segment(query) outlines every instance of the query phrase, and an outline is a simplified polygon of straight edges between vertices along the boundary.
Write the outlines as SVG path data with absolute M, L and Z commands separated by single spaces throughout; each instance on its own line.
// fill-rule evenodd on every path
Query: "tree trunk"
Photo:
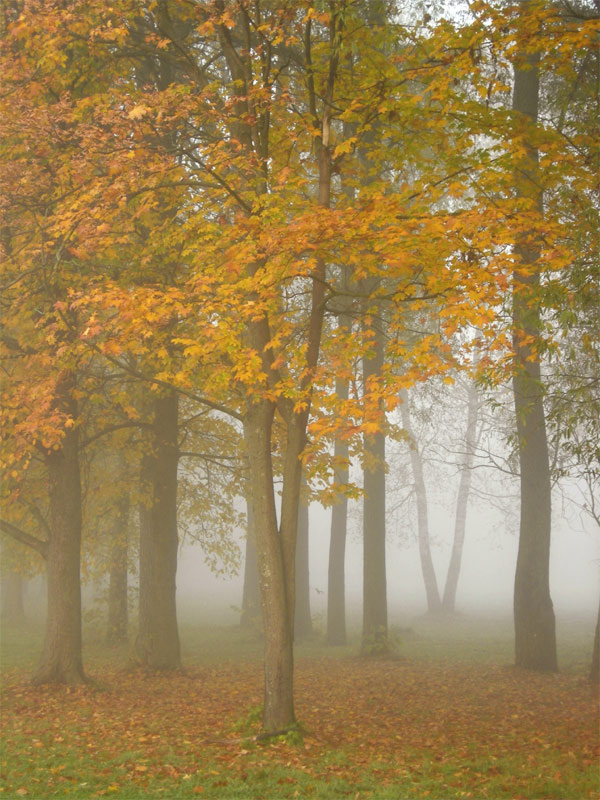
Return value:
M 345 606 L 345 554 L 347 530 L 347 515 L 348 501 L 346 495 L 342 494 L 332 508 L 330 545 L 329 552 L 327 620 L 326 642 L 330 645 L 345 645 L 347 641 Z M 348 456 L 348 444 L 343 440 L 337 437 L 334 447 L 334 457 L 336 461 L 335 480 L 337 484 L 348 484 L 348 468 L 346 464 Z M 336 383 L 336 395 L 343 400 L 348 399 L 348 380 L 338 381 Z
M 64 435 L 58 447 L 46 453 L 45 461 L 48 477 L 49 517 L 50 534 L 48 541 L 47 570 L 47 614 L 45 638 L 40 663 L 33 681 L 38 683 L 53 682 L 76 684 L 85 681 L 82 659 L 82 626 L 80 572 L 81 529 L 82 525 L 78 426 L 74 424 L 64 428 Z M 67 376 L 58 384 L 56 392 L 56 404 L 59 411 L 67 414 L 76 424 L 77 416 L 77 404 L 72 398 L 75 382 L 72 376 Z
M 1 580 L 2 588 L 2 610 L 1 612 L 2 620 L 12 625 L 17 625 L 23 622 L 25 618 L 24 605 L 24 580 L 20 573 L 8 569 L 3 572 Z
M 599 608 L 595 633 L 593 649 L 590 672 L 589 678 L 592 683 L 596 685 L 600 684 L 600 606 Z
M 181 666 L 180 647 L 176 611 L 176 580 L 178 537 L 177 524 L 178 396 L 174 393 L 154 399 L 154 424 L 152 450 L 143 460 L 142 479 L 149 492 L 149 502 L 140 505 L 139 629 L 135 649 L 136 660 L 142 665 L 155 670 L 177 669 Z
M 363 619 L 362 650 L 365 655 L 378 655 L 388 651 L 387 594 L 386 572 L 385 475 L 385 432 L 364 435 L 365 465 L 363 473 L 364 498 L 363 503 Z M 384 339 L 381 331 L 376 329 L 373 341 L 374 352 L 372 356 L 363 358 L 363 376 L 367 393 L 372 388 L 376 391 L 374 383 L 379 379 L 384 357 Z M 380 415 L 384 413 L 380 407 Z
M 271 442 L 274 407 L 267 399 L 254 403 L 249 407 L 244 421 L 249 460 L 252 501 L 254 512 L 263 626 L 265 637 L 263 726 L 268 733 L 290 729 L 295 725 L 293 694 L 293 600 L 285 567 L 282 538 L 278 528 L 274 494 Z
M 108 613 L 106 639 L 107 645 L 118 645 L 127 642 L 128 636 L 128 538 L 129 494 L 125 493 L 117 504 L 117 510 L 111 543 L 108 601 Z
M 250 488 L 248 487 L 246 493 L 247 521 L 247 527 L 242 604 L 242 609 L 240 625 L 248 628 L 260 625 L 260 590 L 259 586 L 257 556 L 255 538 L 255 525 L 250 496 Z
M 296 641 L 309 637 L 313 633 L 310 603 L 309 547 L 309 509 L 308 502 L 303 492 L 298 511 L 298 519 L 295 566 L 296 574 L 294 637 Z
M 513 378 L 513 389 L 518 439 L 521 493 L 520 531 L 514 591 L 515 649 L 515 666 L 543 671 L 557 671 L 557 660 L 554 611 L 549 588 L 549 571 L 551 524 L 551 483 L 543 401 L 540 355 L 531 345 L 539 336 L 541 321 L 537 305 L 539 245 L 525 234 L 515 248 L 515 254 L 520 263 L 513 275 L 513 344 L 516 360 Z M 529 56 L 529 69 L 515 68 L 513 109 L 529 118 L 530 122 L 536 123 L 539 91 L 538 57 Z M 542 213 L 542 198 L 538 182 L 538 152 L 530 146 L 515 170 L 515 181 L 519 198 L 530 201 L 532 211 Z
M 465 437 L 465 451 L 461 471 L 457 498 L 453 546 L 449 563 L 442 603 L 443 610 L 448 613 L 455 613 L 457 586 L 461 567 L 466 525 L 467 510 L 470 491 L 475 444 L 478 410 L 478 396 L 477 387 L 473 379 L 469 386 L 468 392 L 467 421 Z
M 428 522 L 428 507 L 426 487 L 424 476 L 423 463 L 417 442 L 412 431 L 408 392 L 403 392 L 400 408 L 403 427 L 410 437 L 410 443 L 409 452 L 414 481 L 417 507 L 417 518 L 419 553 L 426 594 L 428 613 L 438 613 L 442 607 L 431 552 Z

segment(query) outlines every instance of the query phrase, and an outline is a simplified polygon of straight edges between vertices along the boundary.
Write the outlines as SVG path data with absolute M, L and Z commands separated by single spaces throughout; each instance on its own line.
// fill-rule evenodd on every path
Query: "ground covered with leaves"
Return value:
M 2 705 L 3 746 L 1 774 L 3 797 L 50 797 L 283 798 L 455 798 L 591 799 L 598 794 L 598 698 L 582 673 L 539 675 L 492 664 L 404 656 L 388 660 L 362 660 L 350 651 L 336 657 L 308 655 L 298 657 L 296 684 L 297 710 L 304 734 L 257 743 L 262 681 L 261 663 L 256 657 L 190 666 L 185 673 L 154 675 L 99 663 L 94 684 L 79 688 L 31 686 L 20 668 L 5 669 Z

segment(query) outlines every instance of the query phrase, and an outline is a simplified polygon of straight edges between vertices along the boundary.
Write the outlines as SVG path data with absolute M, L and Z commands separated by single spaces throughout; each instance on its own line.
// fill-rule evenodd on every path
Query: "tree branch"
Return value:
M 2 530 L 14 539 L 36 550 L 45 560 L 48 554 L 48 542 L 37 538 L 23 531 L 13 524 L 4 519 L 0 518 L 0 529 Z

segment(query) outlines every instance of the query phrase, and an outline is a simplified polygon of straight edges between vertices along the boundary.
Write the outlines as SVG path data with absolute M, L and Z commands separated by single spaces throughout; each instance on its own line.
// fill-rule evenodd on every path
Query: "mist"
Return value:
M 466 536 L 457 597 L 458 614 L 481 617 L 492 615 L 512 615 L 514 574 L 518 547 L 518 533 L 514 526 L 507 530 L 503 526 L 506 521 L 497 509 L 474 508 L 468 511 Z M 600 549 L 596 524 L 584 514 L 573 513 L 571 522 L 557 514 L 553 525 L 550 568 L 551 594 L 557 616 L 567 618 L 574 615 L 593 618 L 597 610 L 600 569 Z M 177 577 L 178 605 L 184 617 L 222 624 L 234 624 L 239 620 L 243 583 L 244 531 L 238 531 L 235 538 L 242 554 L 242 565 L 237 575 L 217 577 L 206 564 L 200 544 L 181 545 Z M 425 614 L 427 606 L 415 532 L 394 529 L 387 536 L 387 584 L 390 624 L 405 624 L 412 618 Z M 328 561 L 331 511 L 313 502 L 309 510 L 310 595 L 312 616 L 317 630 L 323 630 L 326 611 Z M 362 610 L 362 541 L 358 503 L 351 503 L 349 511 L 350 522 L 346 553 L 346 601 L 350 627 L 359 629 Z M 432 552 L 438 580 L 443 587 L 451 546 L 453 520 L 451 511 L 431 503 L 430 522 L 432 537 Z

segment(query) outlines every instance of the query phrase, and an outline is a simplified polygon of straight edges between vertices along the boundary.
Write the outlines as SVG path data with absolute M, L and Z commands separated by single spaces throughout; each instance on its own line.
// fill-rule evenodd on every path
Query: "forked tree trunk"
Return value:
M 139 628 L 135 648 L 135 657 L 138 663 L 151 669 L 162 670 L 178 669 L 181 665 L 180 648 L 176 611 L 176 581 L 178 538 L 177 524 L 178 408 L 178 396 L 174 393 L 154 399 L 152 452 L 143 458 L 142 477 L 145 489 L 149 490 L 149 499 L 140 506 Z
M 107 645 L 118 645 L 127 642 L 128 634 L 128 540 L 129 494 L 125 493 L 117 504 L 117 510 L 114 523 L 111 546 L 108 596 L 108 613 L 106 639 Z
M 242 610 L 240 622 L 241 627 L 254 627 L 260 624 L 260 595 L 256 546 L 255 540 L 254 519 L 251 501 L 249 495 L 251 489 L 247 488 L 246 494 L 247 520 L 247 526 L 242 603 Z
M 290 564 L 286 565 L 282 536 L 278 528 L 274 494 L 271 442 L 274 407 L 271 402 L 264 400 L 252 404 L 247 411 L 244 423 L 250 468 L 250 479 L 256 536 L 263 628 L 265 634 L 263 727 L 270 733 L 288 729 L 295 725 L 293 694 L 293 562 L 291 566 L 292 578 L 290 587 Z
M 417 508 L 417 523 L 420 560 L 426 593 L 428 613 L 438 613 L 441 608 L 441 601 L 431 551 L 428 521 L 428 505 L 422 458 L 412 430 L 408 392 L 403 392 L 400 408 L 403 427 L 410 437 L 409 453 L 414 482 Z
M 76 684 L 85 681 L 82 659 L 82 626 L 80 572 L 81 529 L 82 525 L 78 426 L 74 424 L 64 429 L 64 434 L 59 447 L 46 453 L 45 462 L 48 477 L 49 523 L 50 530 L 47 554 L 47 616 L 45 638 L 40 663 L 33 681 L 38 683 L 53 682 Z M 66 376 L 56 389 L 56 407 L 76 422 L 77 418 L 77 404 L 72 398 L 75 382 L 72 376 Z
M 347 518 L 348 500 L 345 494 L 341 494 L 332 508 L 328 572 L 328 590 L 326 642 L 330 645 L 345 645 L 347 641 L 345 605 L 345 555 L 347 531 Z M 348 484 L 348 469 L 345 463 L 348 457 L 348 446 L 345 440 L 336 437 L 334 448 L 334 457 L 338 465 L 343 462 L 344 466 L 336 466 L 335 473 L 335 481 L 339 484 Z M 336 383 L 336 395 L 343 400 L 348 399 L 348 380 L 340 381 L 339 379 Z
M 296 579 L 294 637 L 296 641 L 309 637 L 313 633 L 310 602 L 309 542 L 309 511 L 308 502 L 303 493 L 298 510 L 298 519 L 295 566 L 296 572 Z
M 305 409 L 297 411 L 293 403 L 279 394 L 278 407 L 286 432 L 284 449 L 280 527 L 277 523 L 272 465 L 274 401 L 263 397 L 249 402 L 244 415 L 244 430 L 248 454 L 252 505 L 254 514 L 265 649 L 265 680 L 263 725 L 267 734 L 290 729 L 295 726 L 293 694 L 293 638 L 295 595 L 295 556 L 302 467 L 300 458 L 305 446 L 311 399 L 311 380 L 318 363 L 325 305 L 325 262 L 318 258 L 311 279 L 311 296 L 306 329 L 305 370 L 298 387 L 305 400 Z M 235 38 L 223 24 L 220 29 L 220 42 L 234 86 L 234 106 L 240 121 L 233 126 L 235 137 L 249 156 L 266 164 L 269 152 L 268 141 L 269 122 L 267 117 L 249 124 L 246 120 L 257 108 L 248 104 L 247 76 L 252 73 L 247 38 L 240 50 L 236 48 Z M 332 154 L 329 148 L 333 93 L 338 61 L 339 30 L 336 26 L 337 15 L 332 14 L 330 22 L 330 56 L 328 80 L 321 97 L 323 105 L 321 132 L 315 139 L 319 175 L 318 206 L 329 208 L 330 203 Z M 246 324 L 247 344 L 260 355 L 267 384 L 277 386 L 281 377 L 276 366 L 269 316 L 267 312 Z M 311 61 L 311 29 L 308 21 L 304 41 L 307 64 Z M 312 77 L 308 84 L 309 104 L 316 110 L 318 101 Z M 260 266 L 258 262 L 248 265 L 248 277 L 253 279 Z M 267 194 L 266 183 L 254 184 L 258 195 Z M 242 18 L 249 21 L 246 9 L 242 4 Z M 244 31 L 250 34 L 250 24 Z
M 363 503 L 363 617 L 362 652 L 366 655 L 377 655 L 386 653 L 388 649 L 387 592 L 386 566 L 385 479 L 385 432 L 364 435 L 365 465 L 363 473 L 364 498 Z M 384 357 L 384 340 L 382 332 L 377 329 L 373 339 L 373 356 L 363 358 L 363 376 L 367 392 L 380 376 Z
M 8 569 L 2 572 L 1 579 L 1 614 L 2 620 L 12 625 L 17 625 L 23 622 L 25 618 L 24 605 L 24 579 L 20 573 Z
M 551 526 L 551 481 L 543 402 L 540 356 L 530 345 L 539 338 L 541 323 L 536 297 L 539 285 L 539 245 L 525 234 L 515 248 L 515 254 L 521 263 L 513 273 L 513 344 L 516 360 L 513 379 L 513 389 L 517 429 L 521 492 L 520 530 L 514 592 L 515 666 L 542 671 L 557 671 L 557 660 L 554 611 L 549 588 L 549 569 Z M 538 57 L 529 56 L 528 69 L 515 68 L 513 109 L 526 117 L 531 124 L 537 121 L 539 88 Z M 538 181 L 538 152 L 529 146 L 515 172 L 515 181 L 519 197 L 530 202 L 532 211 L 542 212 L 542 199 Z
M 448 568 L 442 603 L 443 610 L 448 613 L 455 613 L 457 587 L 461 568 L 466 525 L 467 510 L 471 484 L 472 470 L 474 457 L 478 410 L 478 395 L 476 383 L 472 381 L 469 385 L 467 411 L 467 421 L 465 437 L 465 453 L 461 467 L 459 486 L 457 497 L 454 536 L 452 550 Z

